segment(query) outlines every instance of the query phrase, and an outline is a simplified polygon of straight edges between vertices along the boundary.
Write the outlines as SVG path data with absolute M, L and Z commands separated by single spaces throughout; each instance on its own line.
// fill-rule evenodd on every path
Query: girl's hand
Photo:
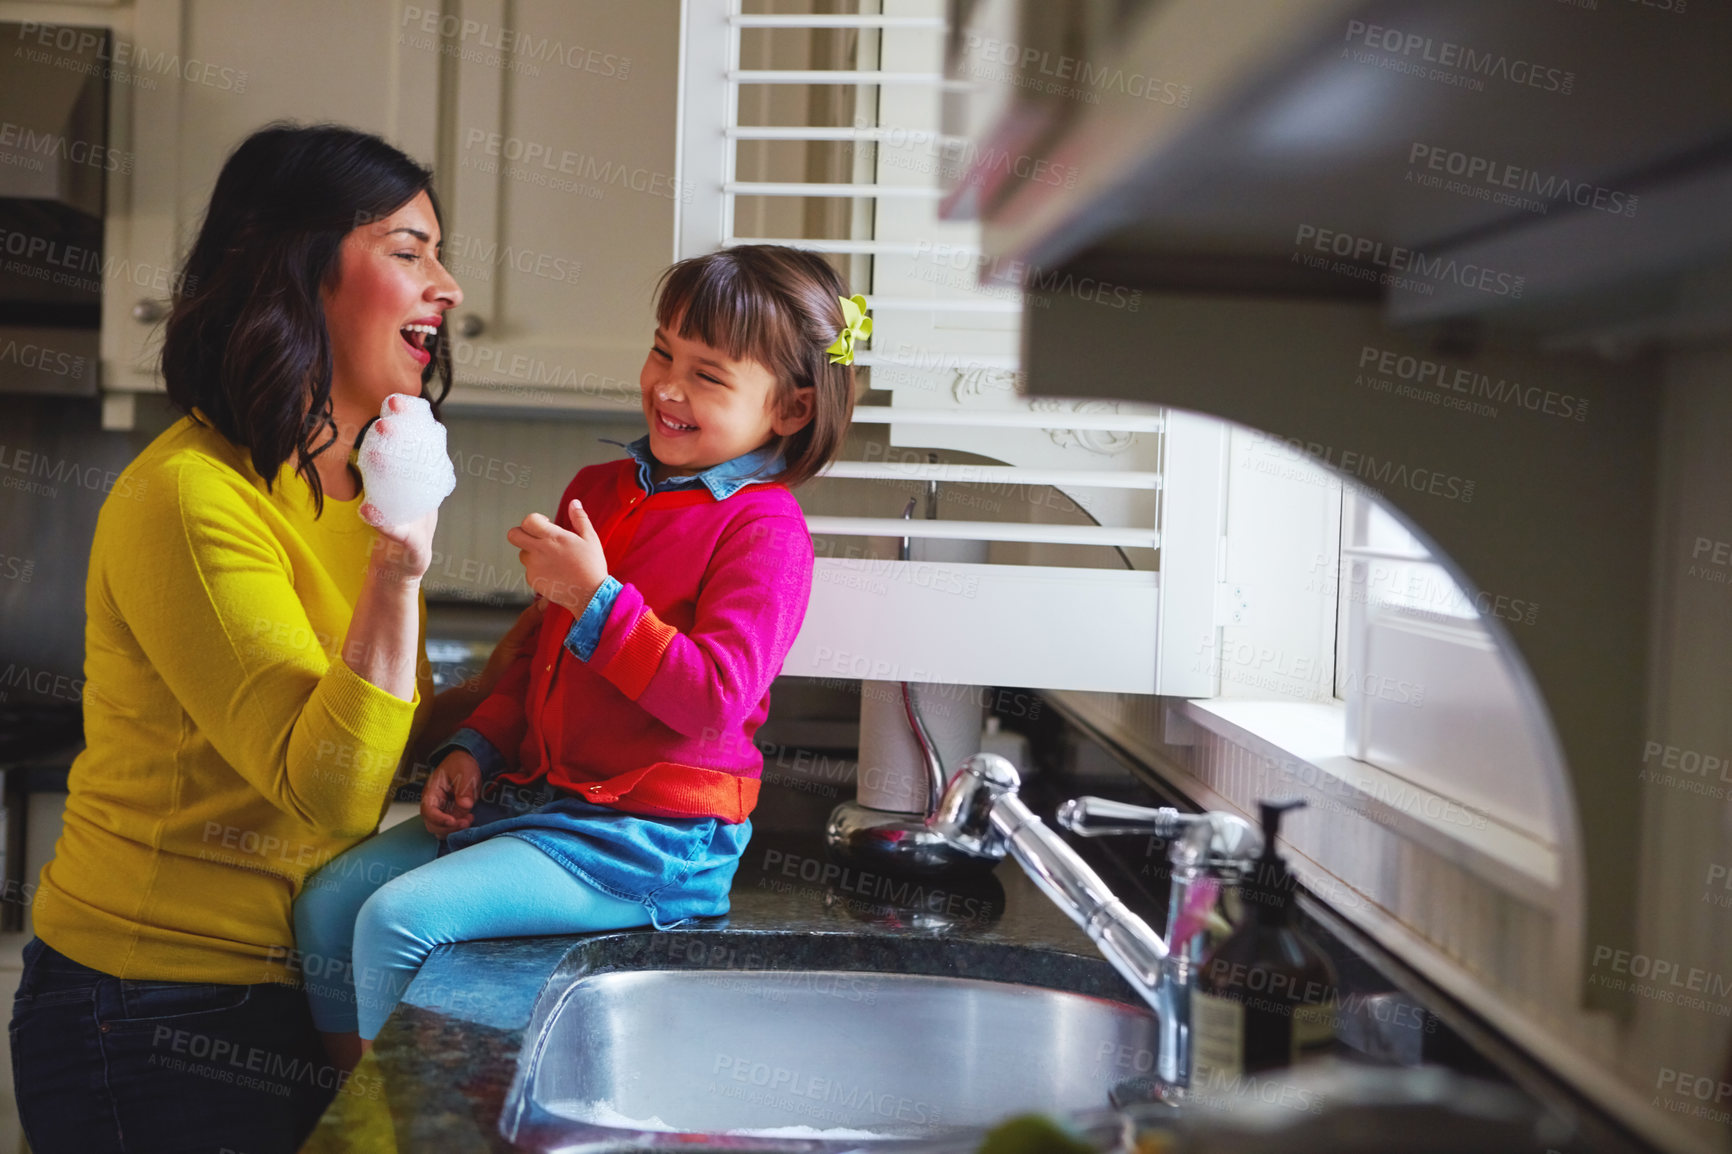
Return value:
M 377 508 L 369 502 L 363 502 L 360 511 L 361 518 L 378 531 L 368 565 L 369 576 L 391 579 L 405 584 L 419 582 L 430 566 L 433 552 L 432 543 L 438 516 L 436 508 L 421 518 L 403 525 L 384 525 Z
M 576 614 L 581 613 L 608 574 L 606 557 L 598 537 L 580 503 L 574 499 L 568 504 L 568 517 L 576 532 L 568 531 L 539 513 L 531 513 L 520 526 L 507 531 L 507 541 L 518 547 L 520 560 L 525 567 L 528 584 L 532 591 Z
M 423 791 L 420 808 L 424 823 L 429 833 L 441 838 L 471 825 L 473 821 L 472 811 L 481 785 L 481 770 L 475 758 L 466 751 L 455 750 L 436 767 Z

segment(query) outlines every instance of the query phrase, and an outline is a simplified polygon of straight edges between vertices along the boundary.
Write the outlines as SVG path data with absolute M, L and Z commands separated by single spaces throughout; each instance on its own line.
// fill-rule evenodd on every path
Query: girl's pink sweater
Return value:
M 535 646 L 512 665 L 495 690 L 465 722 L 520 766 L 504 779 L 524 784 L 543 777 L 589 801 L 654 816 L 715 816 L 734 823 L 746 819 L 756 801 L 764 759 L 752 738 L 768 712 L 769 690 L 801 626 L 810 596 L 814 551 L 802 512 L 791 492 L 775 482 L 749 484 L 720 502 L 704 486 L 646 495 L 637 482 L 635 462 L 623 460 L 581 469 L 559 502 L 558 523 L 569 529 L 565 511 L 571 498 L 579 499 L 603 542 L 611 575 L 622 583 L 595 649 L 587 663 L 564 645 L 574 617 L 558 605 L 547 607 Z

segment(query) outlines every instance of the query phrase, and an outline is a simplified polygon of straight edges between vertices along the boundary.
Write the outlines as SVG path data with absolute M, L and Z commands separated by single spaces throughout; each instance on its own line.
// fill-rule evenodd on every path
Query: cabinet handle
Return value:
M 486 330 L 486 323 L 482 317 L 476 314 L 471 313 L 463 315 L 458 324 L 458 335 L 465 339 L 473 339 L 482 335 Z
M 148 298 L 142 298 L 133 305 L 130 316 L 139 323 L 148 325 L 157 323 L 165 319 L 169 313 L 169 309 L 166 303 L 159 300 Z

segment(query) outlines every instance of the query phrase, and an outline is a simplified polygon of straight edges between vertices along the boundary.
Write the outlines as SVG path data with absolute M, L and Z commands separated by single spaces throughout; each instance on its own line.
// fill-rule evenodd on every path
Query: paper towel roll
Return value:
M 862 681 L 862 692 L 857 799 L 861 805 L 894 812 L 925 813 L 927 800 L 927 773 L 924 760 L 907 720 L 900 682 Z M 948 778 L 963 759 L 979 751 L 984 714 L 985 691 L 980 687 L 937 683 L 915 683 L 910 686 L 918 710 Z
M 910 541 L 911 561 L 943 562 L 985 563 L 988 558 L 989 543 L 985 541 L 965 540 L 954 540 L 939 538 L 916 538 Z
M 906 716 L 900 682 L 867 680 L 861 682 L 862 692 L 857 799 L 864 806 L 887 811 L 924 814 L 928 789 L 925 763 Z M 963 759 L 979 751 L 987 697 L 982 687 L 939 683 L 913 683 L 911 687 L 915 702 L 948 779 Z M 916 562 L 986 562 L 988 542 L 917 537 L 910 542 L 911 559 Z

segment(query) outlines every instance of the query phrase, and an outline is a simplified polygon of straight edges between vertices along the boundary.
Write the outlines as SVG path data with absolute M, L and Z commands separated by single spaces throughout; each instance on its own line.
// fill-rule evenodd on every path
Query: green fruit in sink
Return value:
M 1096 1149 L 1048 1117 L 1030 1114 L 1013 1117 L 989 1130 L 978 1150 L 978 1154 L 1100 1154 Z

